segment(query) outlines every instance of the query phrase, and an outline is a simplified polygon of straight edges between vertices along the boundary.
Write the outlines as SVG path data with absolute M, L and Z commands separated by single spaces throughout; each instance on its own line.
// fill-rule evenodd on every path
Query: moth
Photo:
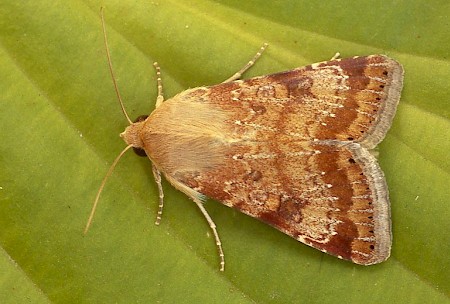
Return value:
M 163 205 L 162 175 L 177 189 L 194 201 L 208 222 L 214 235 L 220 258 L 220 271 L 224 270 L 224 255 L 216 226 L 203 205 L 206 198 L 211 198 L 266 223 L 305 244 L 342 259 L 363 265 L 379 263 L 389 258 L 392 240 L 388 191 L 383 172 L 371 151 L 383 140 L 393 120 L 402 90 L 403 68 L 398 62 L 384 55 L 375 55 L 331 60 L 275 74 L 240 80 L 241 75 L 260 57 L 267 45 L 265 44 L 249 63 L 221 84 L 188 89 L 164 102 L 160 69 L 156 63 L 158 94 L 155 110 L 147 117 L 131 122 L 121 135 L 127 146 L 115 161 L 100 187 L 86 230 L 90 223 L 106 179 L 121 156 L 131 147 L 144 151 L 150 160 L 159 192 L 158 224 L 161 218 Z M 102 14 L 103 30 L 106 44 L 106 32 Z M 109 51 L 106 46 L 110 68 L 112 74 Z

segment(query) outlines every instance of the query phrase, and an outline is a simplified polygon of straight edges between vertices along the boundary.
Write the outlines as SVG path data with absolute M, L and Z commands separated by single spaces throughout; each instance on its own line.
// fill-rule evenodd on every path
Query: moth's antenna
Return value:
M 129 145 L 128 145 L 116 158 L 102 181 L 101 185 L 97 193 L 91 212 L 88 221 L 84 230 L 84 234 L 86 234 L 91 224 L 98 204 L 99 198 L 108 178 L 109 178 L 118 162 L 125 152 L 131 148 L 133 146 Z
M 108 45 L 105 22 L 104 20 L 103 7 L 101 7 L 101 16 L 102 26 L 104 37 L 104 41 L 107 55 L 108 63 L 109 68 L 116 94 L 118 98 L 122 111 L 126 118 L 129 124 L 133 124 L 129 117 L 124 107 L 118 87 L 113 71 L 113 70 L 110 53 Z

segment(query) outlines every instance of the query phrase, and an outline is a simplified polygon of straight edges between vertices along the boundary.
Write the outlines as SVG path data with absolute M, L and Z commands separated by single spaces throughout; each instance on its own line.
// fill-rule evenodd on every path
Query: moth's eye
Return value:
M 133 147 L 133 152 L 134 150 L 135 154 L 141 157 L 147 157 L 147 155 L 144 149 L 138 148 Z
M 141 115 L 137 117 L 134 121 L 134 123 L 140 122 L 145 120 L 148 116 L 149 115 Z

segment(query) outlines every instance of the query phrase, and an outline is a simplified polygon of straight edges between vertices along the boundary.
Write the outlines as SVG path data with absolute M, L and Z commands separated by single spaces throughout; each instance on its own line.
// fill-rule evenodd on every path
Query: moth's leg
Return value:
M 221 83 L 225 83 L 233 81 L 239 79 L 245 71 L 247 71 L 256 61 L 262 54 L 269 44 L 265 43 L 263 45 L 253 58 L 241 69 L 236 73 L 232 76 Z
M 335 52 L 337 53 L 330 59 L 330 61 L 338 59 L 340 57 L 340 53 L 339 52 Z
M 224 259 L 224 255 L 220 239 L 214 222 L 206 210 L 203 205 L 203 200 L 207 198 L 202 194 L 198 192 L 184 184 L 178 181 L 170 175 L 165 175 L 167 181 L 168 181 L 177 189 L 184 193 L 195 202 L 198 207 L 203 214 L 207 221 L 213 233 L 215 238 L 216 244 L 218 248 L 220 260 L 220 271 L 224 271 L 224 266 L 225 264 Z
M 164 101 L 163 90 L 161 75 L 161 71 L 158 63 L 156 62 L 154 62 L 154 66 L 156 71 L 157 81 L 157 85 L 158 93 L 155 106 L 155 109 L 159 107 L 162 103 Z
M 159 225 L 162 217 L 163 206 L 164 194 L 161 181 L 161 175 L 160 171 L 156 168 L 156 166 L 152 164 L 152 169 L 155 180 L 156 184 L 157 183 L 159 194 L 159 202 L 157 215 L 155 223 L 157 225 Z
M 201 201 L 197 199 L 193 199 L 194 201 L 197 205 L 201 212 L 202 212 L 215 236 L 216 244 L 218 248 L 220 260 L 220 271 L 224 271 L 224 267 L 225 263 L 224 259 L 224 255 L 221 242 L 218 233 L 216 229 L 216 226 L 214 222 L 204 207 L 202 202 Z
M 156 182 L 158 187 L 159 197 L 159 202 L 157 216 L 155 223 L 157 225 L 159 225 L 162 217 L 164 198 L 164 194 L 161 181 L 161 174 L 154 164 L 152 164 L 152 171 Z M 154 62 L 154 66 L 156 71 L 157 80 L 157 84 L 158 94 L 156 99 L 155 108 L 158 108 L 162 103 L 164 101 L 163 90 L 160 67 L 157 62 Z

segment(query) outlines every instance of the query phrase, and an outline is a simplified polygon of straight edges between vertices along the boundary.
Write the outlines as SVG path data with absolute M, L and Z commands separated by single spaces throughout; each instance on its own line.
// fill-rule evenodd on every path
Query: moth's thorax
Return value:
M 153 164 L 167 175 L 175 175 L 181 172 L 199 172 L 207 168 L 219 166 L 223 159 L 225 146 L 223 143 L 229 140 L 226 134 L 231 133 L 225 124 L 227 114 L 213 104 L 201 102 L 201 98 L 197 96 L 188 101 L 182 99 L 189 93 L 184 93 L 167 100 L 149 115 L 142 128 L 138 130 L 143 147 Z
M 141 122 L 137 122 L 133 123 L 126 128 L 125 131 L 120 134 L 120 135 L 126 143 L 128 145 L 130 145 L 136 148 L 144 148 L 144 144 L 140 136 L 140 133 L 144 125 L 145 121 L 139 121 Z

